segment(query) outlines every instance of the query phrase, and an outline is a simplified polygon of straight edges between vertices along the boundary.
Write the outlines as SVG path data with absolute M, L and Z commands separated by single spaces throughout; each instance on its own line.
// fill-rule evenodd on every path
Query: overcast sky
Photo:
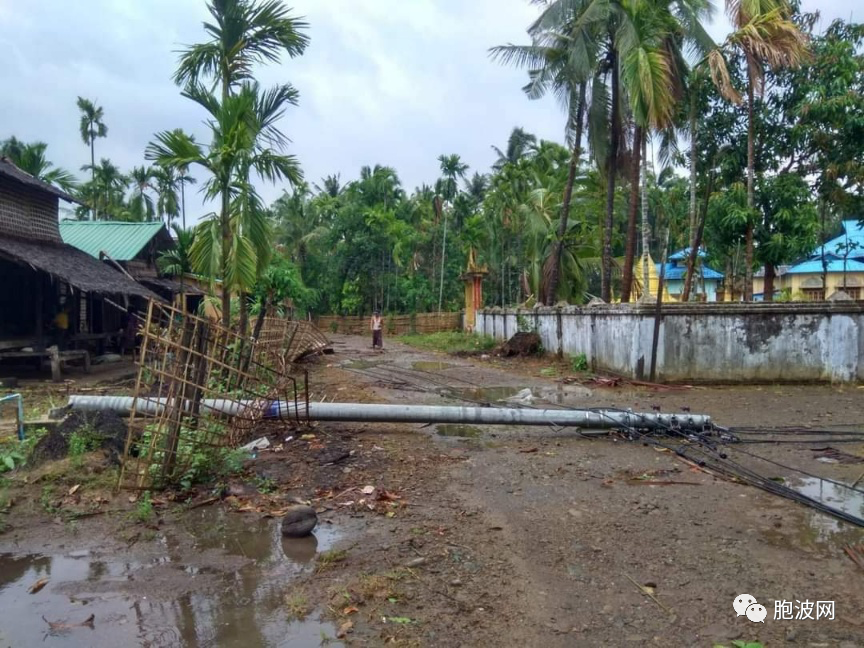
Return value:
M 286 4 L 309 23 L 310 46 L 303 57 L 260 69 L 259 78 L 264 85 L 291 81 L 300 91 L 300 106 L 289 110 L 281 125 L 310 182 L 317 182 L 325 175 L 338 172 L 344 182 L 356 177 L 362 165 L 384 164 L 394 167 L 408 190 L 438 177 L 438 155 L 457 152 L 473 170 L 487 171 L 494 158 L 491 144 L 503 148 L 513 126 L 521 126 L 545 139 L 562 140 L 563 115 L 553 98 L 530 102 L 521 92 L 526 73 L 490 62 L 487 49 L 497 44 L 527 42 L 525 30 L 538 10 L 526 0 L 289 0 Z M 76 172 L 89 161 L 89 150 L 79 137 L 76 96 L 92 99 L 104 108 L 109 137 L 97 141 L 96 158 L 107 157 L 126 171 L 143 162 L 143 150 L 156 131 L 181 127 L 206 140 L 201 108 L 182 98 L 171 80 L 180 46 L 205 39 L 201 23 L 207 16 L 204 0 L 0 0 L 0 140 L 12 134 L 26 141 L 45 140 L 51 161 Z M 864 19 L 858 0 L 803 0 L 804 10 L 819 8 L 825 25 L 834 17 Z M 709 30 L 719 40 L 728 30 L 728 24 L 720 12 Z M 195 195 L 186 201 L 190 220 L 207 211 Z M 279 196 L 284 187 L 263 185 L 258 188 L 268 202 Z

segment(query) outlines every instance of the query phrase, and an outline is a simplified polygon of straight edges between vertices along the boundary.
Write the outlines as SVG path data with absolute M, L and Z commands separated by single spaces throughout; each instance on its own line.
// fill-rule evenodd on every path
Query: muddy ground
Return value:
M 792 502 L 706 473 L 661 448 L 616 436 L 597 438 L 566 430 L 370 424 L 319 424 L 310 429 L 272 422 L 261 427 L 274 445 L 246 462 L 243 474 L 184 493 L 155 493 L 151 503 L 112 491 L 117 471 L 108 452 L 54 462 L 10 476 L 4 498 L 6 531 L 0 535 L 0 639 L 7 645 L 315 646 L 320 644 L 434 646 L 731 646 L 733 641 L 759 641 L 765 646 L 864 646 L 864 572 L 843 553 L 843 545 L 864 542 L 864 532 Z M 572 372 L 552 359 L 457 357 L 414 350 L 387 339 L 384 352 L 372 352 L 367 339 L 334 335 L 334 354 L 309 361 L 310 385 L 314 400 L 440 404 L 495 401 L 531 388 L 533 406 L 617 407 L 710 414 L 721 425 L 864 429 L 864 391 L 854 386 L 746 386 L 661 390 L 634 387 L 594 388 L 560 382 Z M 864 501 L 783 466 L 850 483 L 864 471 L 864 463 L 824 463 L 813 450 L 831 443 L 746 444 L 729 449 L 730 456 L 767 475 L 864 515 Z M 312 502 L 321 520 L 314 539 L 284 541 L 279 532 L 278 513 L 296 500 Z M 835 619 L 774 620 L 776 601 L 835 601 Z M 769 611 L 764 624 L 737 617 L 732 604 L 738 594 L 750 594 Z M 832 444 L 845 454 L 864 456 L 864 443 Z

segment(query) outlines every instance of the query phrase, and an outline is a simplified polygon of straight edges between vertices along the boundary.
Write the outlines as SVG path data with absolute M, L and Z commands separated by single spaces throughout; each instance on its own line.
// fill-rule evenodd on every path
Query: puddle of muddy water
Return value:
M 864 518 L 864 493 L 827 481 L 814 477 L 802 478 L 793 488 L 797 491 L 826 505 L 857 517 Z M 811 535 L 815 541 L 836 545 L 842 544 L 846 542 L 860 542 L 864 536 L 864 530 L 845 523 L 833 517 L 813 511 L 808 516 L 807 524 Z
M 444 424 L 436 426 L 437 434 L 441 436 L 464 438 L 477 438 L 482 436 L 482 431 L 477 427 L 468 425 L 450 424 Z
M 330 548 L 339 534 L 327 526 L 317 528 L 314 536 L 295 540 L 282 538 L 278 520 L 253 519 L 246 515 L 206 509 L 188 512 L 178 529 L 161 535 L 151 556 L 145 552 L 127 559 L 94 551 L 76 551 L 53 555 L 22 555 L 0 554 L 0 609 L 6 622 L 0 626 L 1 645 L 126 646 L 281 646 L 318 647 L 324 636 L 335 637 L 335 627 L 309 619 L 302 622 L 290 622 L 284 598 L 291 592 L 290 582 L 314 560 L 316 553 Z M 33 594 L 28 593 L 32 585 L 41 579 L 49 579 L 44 588 Z M 53 631 L 44 619 L 73 626 Z M 92 628 L 79 625 L 91 615 L 95 616 Z
M 456 365 L 449 363 L 438 361 L 417 361 L 412 364 L 412 368 L 416 370 L 427 371 L 439 371 L 455 367 Z
M 343 363 L 340 365 L 344 368 L 353 369 L 367 369 L 375 367 L 385 361 L 381 360 L 369 360 L 355 359 Z
M 442 395 L 468 400 L 484 402 L 495 402 L 505 400 L 513 396 L 521 391 L 522 387 L 502 386 L 494 386 L 492 387 L 460 388 L 447 388 L 441 391 Z

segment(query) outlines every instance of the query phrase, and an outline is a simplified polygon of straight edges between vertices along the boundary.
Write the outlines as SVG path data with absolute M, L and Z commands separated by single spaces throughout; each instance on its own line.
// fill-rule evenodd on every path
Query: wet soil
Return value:
M 744 640 L 780 645 L 853 647 L 864 645 L 864 574 L 842 551 L 846 543 L 864 543 L 864 531 L 774 495 L 715 477 L 678 459 L 674 453 L 621 438 L 560 429 L 321 423 L 309 429 L 271 421 L 260 428 L 273 445 L 247 462 L 242 476 L 186 494 L 155 494 L 152 515 L 143 515 L 140 503 L 111 492 L 112 468 L 96 455 L 74 470 L 58 461 L 11 482 L 12 499 L 0 546 L 0 606 L 21 621 L 0 636 L 7 644 L 124 645 L 320 645 L 323 637 L 356 646 L 710 646 Z M 558 382 L 570 368 L 549 358 L 458 357 L 413 350 L 391 339 L 385 352 L 372 352 L 365 337 L 333 336 L 335 354 L 307 361 L 314 400 L 435 404 L 505 403 L 521 406 L 617 407 L 710 414 L 721 425 L 864 429 L 864 392 L 854 386 L 790 386 L 704 387 L 675 391 L 631 387 L 592 389 Z M 849 484 L 864 470 L 860 464 L 817 462 L 810 443 L 744 445 L 729 450 L 731 457 L 807 493 L 863 516 L 864 503 L 818 478 L 797 475 L 783 465 Z M 315 505 L 320 521 L 316 542 L 287 549 L 277 531 L 279 512 L 293 501 Z M 835 601 L 834 620 L 774 620 L 775 601 Z M 764 624 L 737 617 L 731 603 L 742 592 L 754 596 L 769 612 Z M 864 457 L 864 443 L 836 445 L 845 453 Z M 50 578 L 34 595 L 25 593 L 37 580 Z M 94 627 L 76 625 L 93 613 Z M 47 621 L 68 623 L 55 632 Z

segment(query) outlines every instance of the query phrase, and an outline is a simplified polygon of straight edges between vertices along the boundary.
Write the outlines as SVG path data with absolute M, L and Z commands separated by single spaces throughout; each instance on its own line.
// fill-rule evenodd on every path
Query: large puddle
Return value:
M 212 508 L 186 512 L 178 529 L 157 535 L 154 548 L 125 556 L 82 550 L 53 555 L 24 555 L 0 554 L 0 608 L 4 622 L 0 628 L 1 645 L 126 646 L 278 646 L 316 647 L 327 641 L 336 646 L 334 627 L 314 620 L 318 614 L 311 610 L 305 621 L 293 620 L 286 599 L 292 596 L 291 581 L 303 570 L 311 568 L 317 553 L 329 549 L 338 535 L 325 525 L 317 529 L 314 537 L 297 540 L 283 539 L 277 519 L 257 519 Z M 32 585 L 47 578 L 44 588 L 31 594 Z
M 797 491 L 826 505 L 857 517 L 864 518 L 864 493 L 821 479 L 813 477 L 808 477 L 800 480 L 799 485 L 792 487 Z M 809 515 L 808 524 L 814 540 L 835 545 L 850 542 L 861 542 L 864 537 L 864 529 L 845 523 L 829 515 L 815 512 Z

